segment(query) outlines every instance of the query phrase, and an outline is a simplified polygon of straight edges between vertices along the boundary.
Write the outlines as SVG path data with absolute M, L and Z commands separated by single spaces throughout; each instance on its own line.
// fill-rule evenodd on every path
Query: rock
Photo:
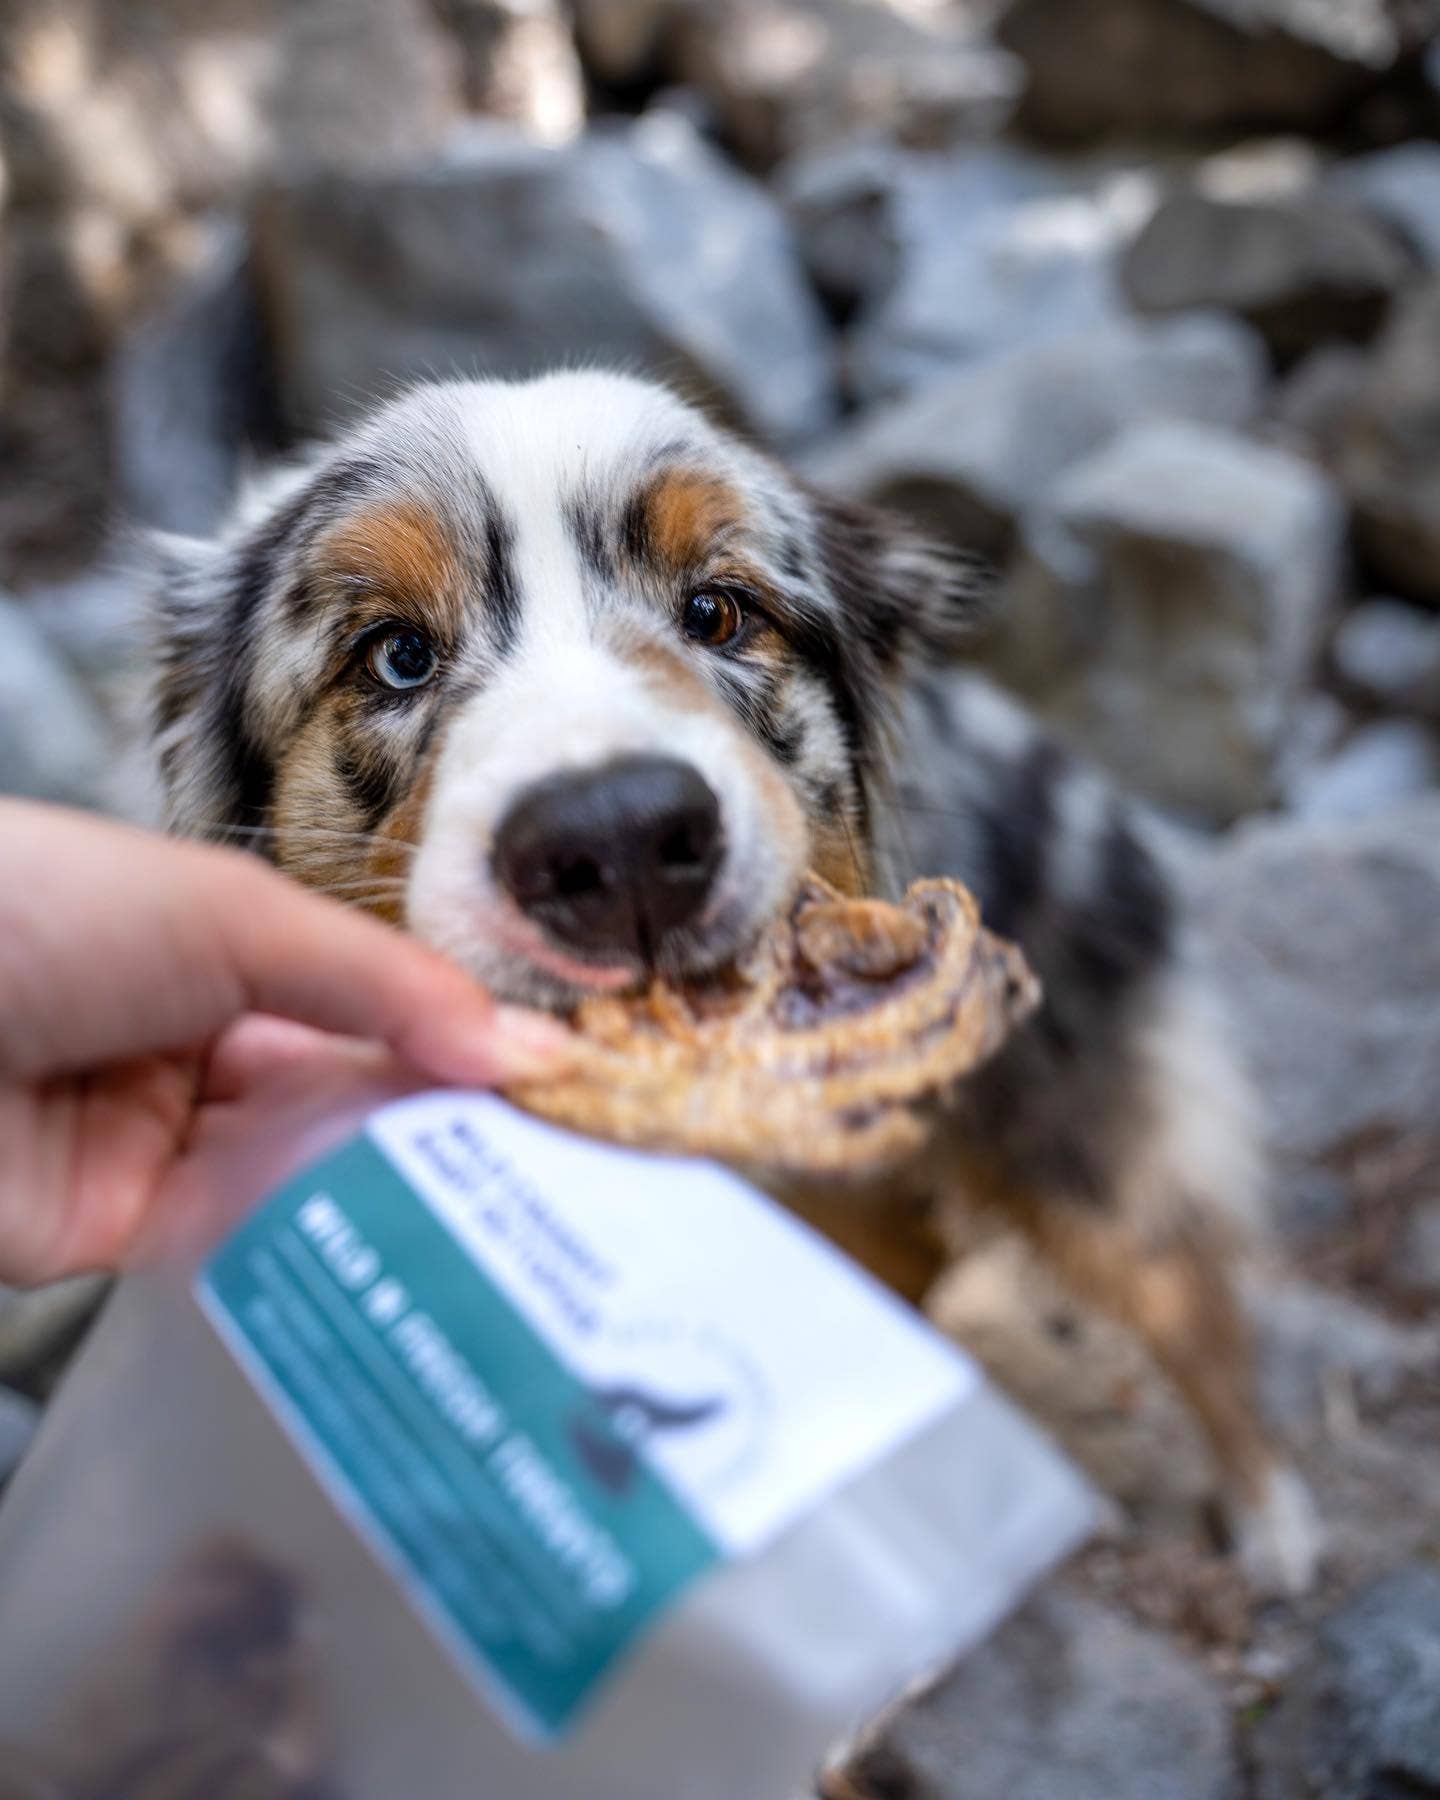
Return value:
M 1329 483 L 1316 469 L 1285 452 L 1260 446 L 1209 425 L 1164 422 L 1138 424 L 1066 473 L 1028 523 L 992 658 L 994 670 L 1053 725 L 1148 798 L 1201 819 L 1222 823 L 1267 804 L 1277 791 L 1279 759 L 1328 623 L 1342 563 L 1343 512 Z
M 1391 1279 L 1400 1290 L 1413 1295 L 1440 1296 L 1440 1199 L 1430 1199 L 1419 1205 L 1405 1222 L 1396 1245 L 1390 1269 Z
M 1076 1800 L 1226 1800 L 1234 1791 L 1235 1775 L 1227 1710 L 1213 1679 L 1157 1633 L 1142 1629 L 1091 1602 L 1052 1588 L 1041 1593 L 928 1694 L 899 1713 L 845 1772 L 856 1800 Z
M 268 90 L 268 123 L 274 139 L 273 166 L 282 169 L 320 167 L 355 170 L 400 166 L 436 151 L 462 115 L 460 66 L 456 45 L 442 27 L 437 8 L 425 0 L 306 0 L 279 9 L 274 37 L 278 71 Z
M 216 531 L 236 494 L 245 455 L 279 447 L 270 383 L 246 236 L 231 223 L 215 231 L 208 256 L 199 271 L 121 341 L 113 358 L 111 376 L 115 420 L 117 479 L 127 514 L 147 526 L 204 537 Z
M 910 399 L 873 412 L 831 439 L 810 463 L 810 473 L 839 492 L 904 510 L 953 543 L 995 554 L 1006 552 L 1030 511 L 1048 498 L 1061 474 L 1129 428 L 1149 419 L 1187 419 L 1242 428 L 1256 415 L 1264 387 L 1264 352 L 1244 326 L 1223 319 L 1183 319 L 1154 327 L 1119 321 L 958 371 Z
M 85 1331 L 110 1287 L 107 1278 L 81 1275 L 39 1288 L 21 1291 L 0 1286 L 0 1382 L 29 1392 L 47 1391 L 50 1378 Z
M 1342 1168 L 1347 1153 L 1362 1145 L 1377 1151 L 1436 1136 L 1435 1094 L 1440 1091 L 1440 975 L 1440 799 L 1426 799 L 1370 820 L 1256 821 L 1235 834 L 1191 876 L 1192 913 L 1203 932 L 1243 1052 L 1266 1099 L 1268 1134 L 1282 1166 Z
M 112 747 L 99 710 L 26 608 L 14 601 L 0 599 L 0 630 L 6 649 L 0 661 L 0 792 L 70 804 L 94 804 L 102 794 Z
M 1253 1298 L 1251 1310 L 1256 1322 L 1262 1397 L 1268 1415 L 1278 1428 L 1300 1437 L 1322 1421 L 1326 1403 L 1336 1384 L 1341 1382 L 1356 1402 L 1371 1409 L 1391 1402 L 1410 1373 L 1427 1370 L 1434 1365 L 1438 1341 L 1433 1331 L 1401 1327 L 1341 1294 L 1297 1280 L 1269 1282 Z
M 0 1387 L 0 1489 L 14 1472 L 38 1428 L 40 1413 L 38 1406 L 28 1398 L 7 1388 Z
M 1440 1792 L 1440 1572 L 1421 1562 L 1399 1567 L 1369 1586 L 1325 1620 L 1283 1702 L 1256 1736 L 1259 1800 L 1421 1800 Z
M 1327 184 L 1333 192 L 1362 207 L 1400 231 L 1428 268 L 1440 266 L 1440 145 L 1427 141 L 1416 141 L 1343 161 L 1332 170 Z
M 776 170 L 773 183 L 789 217 L 808 274 L 829 305 L 842 318 L 883 301 L 898 279 L 903 261 L 915 248 L 909 214 L 912 192 L 941 158 L 920 158 L 884 142 L 863 138 L 794 157 Z M 958 167 L 969 166 L 969 158 L 958 153 L 953 160 Z M 991 152 L 977 151 L 974 155 L 983 160 Z
M 1440 277 L 1432 277 L 1412 290 L 1400 303 L 1379 342 L 1365 383 L 1350 412 L 1337 461 L 1337 471 L 1352 503 L 1360 548 L 1376 572 L 1401 594 L 1440 604 L 1440 462 L 1432 448 L 1440 438 Z
M 1382 710 L 1415 713 L 1440 720 L 1440 620 L 1400 602 L 1378 597 L 1353 608 L 1335 633 L 1331 652 L 1334 669 L 1344 686 L 1359 699 Z
M 1192 190 L 1172 197 L 1159 207 L 1121 259 L 1121 280 L 1130 302 L 1143 314 L 1163 314 L 1209 307 L 1236 312 L 1259 329 L 1279 361 L 1287 363 L 1328 340 L 1367 341 L 1380 326 L 1390 301 L 1415 268 L 1415 259 L 1389 228 L 1358 207 L 1322 192 L 1265 200 L 1231 200 Z
M 1321 767 L 1336 757 L 1356 725 L 1355 717 L 1335 694 L 1317 689 L 1302 696 L 1293 713 L 1290 727 L 1275 763 L 1275 783 L 1277 795 L 1283 798 L 1291 796 Z
M 460 53 L 462 93 L 469 110 L 519 127 L 541 142 L 561 143 L 577 135 L 584 127 L 586 112 L 585 85 L 569 13 L 553 0 L 439 0 L 438 11 L 456 38 Z
M 601 82 L 619 89 L 653 81 L 659 77 L 675 14 L 674 0 L 575 0 L 574 11 L 577 43 L 584 62 Z
M 275 187 L 262 201 L 255 220 L 262 301 L 292 427 L 313 431 L 400 380 L 464 370 L 519 374 L 584 356 L 672 377 L 739 423 L 777 441 L 801 439 L 826 425 L 833 407 L 827 333 L 777 208 L 759 187 L 727 168 L 677 116 L 654 114 L 629 131 L 597 133 L 558 151 L 494 131 L 478 136 L 466 155 L 414 171 L 359 179 L 325 174 Z
M 1246 328 L 1230 320 L 1195 318 L 1152 326 L 1120 321 L 1030 349 L 1016 350 L 950 375 L 925 392 L 865 416 L 829 441 L 809 465 L 818 480 L 852 497 L 899 507 L 956 544 L 998 555 L 1007 551 L 1031 510 L 1046 501 L 1063 473 L 1129 427 L 1148 420 L 1176 417 L 1241 428 L 1257 413 L 1263 389 L 1264 351 Z
M 42 628 L 46 642 L 108 707 L 110 685 L 125 683 L 136 675 L 148 677 L 152 672 L 148 636 L 150 596 L 137 570 L 115 557 L 69 582 L 28 590 L 22 607 L 27 618 Z
M 110 309 L 97 304 L 62 230 L 53 221 L 10 213 L 6 218 L 0 276 L 0 565 L 0 586 L 74 568 L 99 552 L 110 495 L 109 419 L 104 388 L 105 361 L 116 323 Z
M 201 7 L 163 6 L 156 0 L 10 0 L 0 8 L 0 158 L 6 174 L 4 253 L 0 284 L 0 583 L 26 583 L 74 572 L 100 552 L 114 500 L 107 362 L 115 339 L 192 256 L 194 220 L 254 174 L 266 152 L 264 95 L 272 73 L 272 0 L 219 0 Z
M 1440 1295 L 1440 1198 L 1431 1198 L 1419 1203 L 1403 1224 L 1393 1249 L 1389 1270 L 1390 1279 L 1396 1288 L 1406 1295 L 1432 1297 Z
M 1417 57 L 1436 18 L 1430 0 L 1403 11 L 1382 0 L 1347 0 L 1346 4 L 1313 5 L 1304 0 L 1013 0 L 999 25 L 999 40 L 1022 59 L 1029 78 L 1019 123 L 1042 137 L 1077 139 L 1127 133 L 1177 134 L 1263 128 L 1284 130 L 1322 127 Z
M 115 219 L 132 228 L 161 228 L 180 211 L 213 203 L 260 166 L 267 151 L 265 115 L 267 93 L 276 71 L 276 0 L 213 0 L 203 8 L 154 0 L 9 0 L 0 13 L 0 56 L 6 105 L 0 112 L 11 205 Z M 157 248 L 112 245 L 119 256 Z
M 1267 422 L 1270 436 L 1331 468 L 1337 460 L 1352 409 L 1369 375 L 1367 352 L 1353 345 L 1333 344 L 1311 351 L 1289 370 L 1276 389 Z
M 1014 149 L 995 145 L 924 158 L 863 146 L 810 158 L 789 168 L 781 179 L 811 267 L 824 291 L 860 313 L 851 326 L 845 354 L 847 389 L 867 406 L 929 385 L 962 364 L 1118 319 L 1122 310 L 1114 271 L 1117 249 L 1131 236 L 1152 203 L 1153 183 L 1141 174 L 1086 175 Z
M 1440 747 L 1433 732 L 1414 720 L 1383 720 L 1356 731 L 1332 758 L 1305 771 L 1286 795 L 1290 808 L 1300 817 L 1314 820 L 1364 818 L 1413 798 L 1440 784 Z
M 920 14 L 885 0 L 691 0 L 675 9 L 674 52 L 667 72 L 706 94 L 727 137 L 748 164 L 763 169 L 791 154 L 866 131 L 925 149 L 994 133 L 1012 109 L 1023 79 L 1018 64 L 980 33 L 964 7 Z

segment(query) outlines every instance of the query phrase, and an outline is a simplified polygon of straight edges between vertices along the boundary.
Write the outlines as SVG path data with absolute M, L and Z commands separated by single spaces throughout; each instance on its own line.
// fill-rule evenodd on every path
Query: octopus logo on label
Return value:
M 569 1438 L 586 1469 L 604 1490 L 618 1496 L 627 1491 L 642 1461 L 687 1499 L 712 1498 L 730 1482 L 751 1473 L 762 1455 L 770 1407 L 765 1378 L 741 1349 L 716 1329 L 657 1319 L 609 1332 L 603 1341 L 587 1346 L 587 1402 L 569 1421 Z

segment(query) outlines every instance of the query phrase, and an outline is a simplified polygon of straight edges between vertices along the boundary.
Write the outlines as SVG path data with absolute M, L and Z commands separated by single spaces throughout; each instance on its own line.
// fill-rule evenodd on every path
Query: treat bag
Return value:
M 122 1279 L 0 1514 L 0 1771 L 40 1793 L 388 1800 L 782 1800 L 802 1787 L 830 1745 L 910 1682 L 974 1644 L 1088 1528 L 1092 1498 L 1069 1466 L 962 1355 L 828 1245 L 728 1171 L 701 1162 L 628 1153 L 560 1133 L 488 1096 L 445 1093 L 396 1100 L 255 1205 L 243 1162 L 229 1172 L 189 1256 Z

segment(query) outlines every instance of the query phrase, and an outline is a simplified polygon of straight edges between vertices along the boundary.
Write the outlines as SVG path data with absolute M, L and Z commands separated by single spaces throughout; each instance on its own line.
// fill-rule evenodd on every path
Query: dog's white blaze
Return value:
M 575 964 L 547 952 L 543 939 L 497 887 L 489 852 L 504 814 L 533 784 L 557 773 L 594 769 L 625 755 L 660 754 L 690 763 L 710 785 L 720 803 L 726 859 L 700 928 L 721 927 L 718 951 L 732 950 L 779 906 L 803 859 L 803 834 L 796 829 L 793 859 L 778 847 L 740 726 L 720 708 L 696 708 L 692 694 L 668 695 L 607 642 L 621 617 L 633 640 L 675 647 L 652 610 L 610 593 L 599 608 L 561 503 L 592 480 L 613 490 L 617 465 L 643 471 L 646 453 L 693 418 L 626 383 L 599 376 L 556 377 L 566 387 L 564 409 L 521 403 L 515 390 L 494 389 L 466 415 L 475 456 L 514 535 L 508 555 L 520 606 L 516 644 L 487 687 L 448 724 L 406 897 L 411 929 L 501 991 L 534 998 L 535 978 L 574 981 Z

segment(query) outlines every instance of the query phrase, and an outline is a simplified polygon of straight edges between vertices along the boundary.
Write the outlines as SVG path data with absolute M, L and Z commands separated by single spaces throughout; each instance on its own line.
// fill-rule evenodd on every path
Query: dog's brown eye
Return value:
M 430 680 L 439 665 L 438 651 L 426 634 L 413 628 L 393 631 L 376 640 L 368 653 L 367 666 L 374 677 L 385 686 L 398 691 L 411 690 L 422 686 Z
M 730 595 L 707 590 L 692 595 L 685 604 L 682 616 L 682 626 L 687 636 L 697 642 L 710 647 L 719 647 L 729 642 L 737 635 L 745 620 L 744 610 L 738 601 Z

